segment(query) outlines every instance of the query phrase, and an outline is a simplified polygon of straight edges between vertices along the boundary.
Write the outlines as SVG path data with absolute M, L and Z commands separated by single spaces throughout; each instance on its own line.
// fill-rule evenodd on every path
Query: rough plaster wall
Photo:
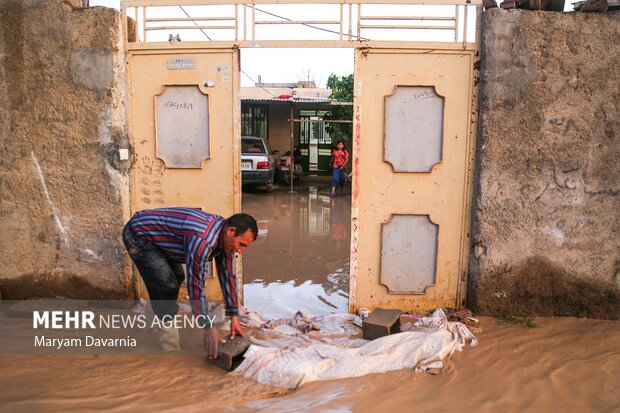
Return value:
M 469 305 L 481 313 L 532 315 L 574 315 L 616 319 L 620 317 L 620 154 L 620 13 L 565 13 L 492 10 L 483 18 L 483 53 L 480 131 L 478 145 L 477 183 L 473 233 L 474 242 L 470 268 Z
M 123 249 L 119 234 L 123 226 L 122 201 L 126 196 L 129 161 L 119 161 L 118 148 L 128 148 L 125 108 L 125 81 L 120 19 L 117 11 L 100 7 L 83 9 L 78 7 L 81 1 L 43 0 L 15 1 L 0 0 L 0 102 L 0 186 L 0 287 L 4 298 L 19 298 L 31 296 L 58 296 L 88 298 L 111 298 L 132 295 L 130 284 L 125 275 Z

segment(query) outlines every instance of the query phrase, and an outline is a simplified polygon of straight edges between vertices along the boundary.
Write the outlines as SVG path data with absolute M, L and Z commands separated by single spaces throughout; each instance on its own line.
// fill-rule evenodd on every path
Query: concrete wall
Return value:
M 620 158 L 620 13 L 565 13 L 493 10 L 485 14 L 483 21 L 483 52 L 476 196 L 474 211 L 473 242 L 469 282 L 469 305 L 481 313 L 525 315 L 574 315 L 616 319 L 620 317 Z
M 127 173 L 131 162 L 119 160 L 119 148 L 128 148 L 125 108 L 125 82 L 120 17 L 117 11 L 100 7 L 80 9 L 81 0 L 0 0 L 0 138 L 0 287 L 3 298 L 19 298 L 33 296 L 58 296 L 88 298 L 111 298 L 132 295 L 131 283 L 125 273 L 122 242 L 119 235 L 124 222 L 123 210 L 127 210 Z

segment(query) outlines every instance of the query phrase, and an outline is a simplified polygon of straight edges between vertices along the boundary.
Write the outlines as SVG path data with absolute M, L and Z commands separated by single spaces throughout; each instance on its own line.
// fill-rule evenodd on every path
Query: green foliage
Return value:
M 498 317 L 502 321 L 513 324 L 522 325 L 531 328 L 535 328 L 539 326 L 534 322 L 534 316 L 519 316 L 509 313 L 503 315 Z
M 354 76 L 355 75 L 351 74 L 347 76 L 339 77 L 332 73 L 329 77 L 327 83 L 327 87 L 333 91 L 331 97 L 336 100 L 342 102 L 353 102 L 353 96 Z
M 327 80 L 327 87 L 332 90 L 331 98 L 339 102 L 353 102 L 353 96 L 354 74 L 340 77 L 332 73 Z M 344 140 L 347 148 L 351 151 L 352 123 L 331 123 L 326 126 L 327 130 L 330 135 L 331 139 L 334 143 L 339 140 Z M 352 106 L 334 106 L 324 117 L 324 119 L 331 120 L 352 120 Z

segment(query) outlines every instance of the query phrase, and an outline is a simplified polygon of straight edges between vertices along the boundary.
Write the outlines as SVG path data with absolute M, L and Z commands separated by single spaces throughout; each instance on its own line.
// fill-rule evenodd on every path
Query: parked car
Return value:
M 266 190 L 270 193 L 273 189 L 274 175 L 276 167 L 275 161 L 273 156 L 276 152 L 271 150 L 267 141 L 263 138 L 251 136 L 242 136 L 241 159 L 242 185 L 257 184 L 265 185 Z

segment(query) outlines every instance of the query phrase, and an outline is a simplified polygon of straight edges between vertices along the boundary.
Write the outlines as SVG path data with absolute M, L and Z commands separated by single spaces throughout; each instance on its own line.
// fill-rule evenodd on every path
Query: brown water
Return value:
M 330 182 L 324 180 L 307 183 L 295 188 L 296 194 L 288 194 L 288 188 L 281 188 L 268 195 L 259 189 L 243 193 L 243 211 L 253 215 L 259 223 L 259 237 L 244 254 L 244 303 L 250 310 L 259 311 L 269 318 L 292 317 L 299 309 L 310 315 L 346 312 L 348 303 L 349 254 L 350 236 L 350 194 L 330 199 Z
M 568 318 L 556 319 L 537 319 L 538 329 L 501 323 L 493 319 L 482 318 L 483 332 L 479 334 L 479 347 L 456 354 L 439 374 L 433 375 L 405 370 L 351 379 L 312 383 L 288 392 L 263 386 L 248 379 L 228 375 L 204 362 L 204 358 L 198 355 L 12 356 L 0 356 L 0 411 L 13 412 L 49 411 L 58 412 L 105 411 L 116 412 L 163 411 L 199 412 L 204 411 L 257 411 L 272 412 L 295 411 L 363 412 L 371 411 L 468 412 L 620 412 L 620 322 Z
M 310 383 L 292 392 L 271 388 L 241 377 L 231 376 L 207 364 L 199 352 L 200 334 L 182 336 L 182 346 L 193 354 L 157 354 L 157 334 L 143 335 L 140 343 L 146 354 L 119 355 L 109 354 L 71 356 L 0 356 L 0 412 L 72 412 L 95 411 L 118 412 L 171 411 L 195 412 L 234 411 L 288 412 L 293 411 L 360 412 L 373 411 L 465 412 L 620 412 L 620 322 L 568 318 L 535 320 L 539 328 L 529 328 L 500 322 L 490 318 L 481 318 L 483 332 L 478 334 L 479 346 L 454 355 L 441 372 L 435 375 L 404 370 L 344 380 Z M 270 317 L 288 317 L 300 309 L 312 315 L 346 311 L 348 286 L 349 200 L 347 196 L 329 200 L 328 183 L 307 185 L 291 196 L 284 189 L 271 195 L 254 192 L 244 194 L 244 210 L 253 214 L 260 221 L 262 237 L 245 254 L 245 305 Z M 1 318 L 3 328 L 19 330 L 17 321 Z

